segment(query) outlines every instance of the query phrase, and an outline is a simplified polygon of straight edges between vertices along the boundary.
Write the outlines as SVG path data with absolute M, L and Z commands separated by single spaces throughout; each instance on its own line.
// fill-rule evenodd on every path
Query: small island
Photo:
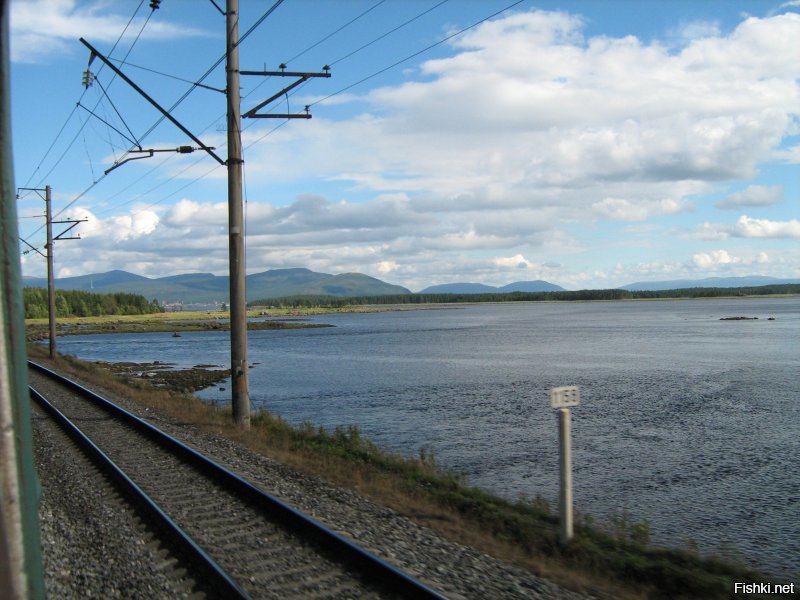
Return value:
M 758 320 L 758 317 L 734 316 L 736 317 L 723 317 L 718 320 L 725 321 L 733 321 L 754 320 Z

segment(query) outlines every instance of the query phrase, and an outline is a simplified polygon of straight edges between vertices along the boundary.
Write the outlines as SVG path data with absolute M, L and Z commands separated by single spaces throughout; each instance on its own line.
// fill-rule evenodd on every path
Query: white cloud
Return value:
M 693 261 L 696 266 L 701 269 L 712 269 L 720 265 L 724 265 L 741 262 L 741 259 L 732 256 L 725 250 L 717 250 L 706 253 L 700 253 L 693 255 Z
M 227 203 L 199 203 L 183 198 L 171 207 L 165 217 L 165 221 L 168 225 L 178 227 L 211 225 L 212 226 L 223 226 L 227 224 L 228 214 L 227 215 L 228 208 Z
M 87 219 L 86 223 L 81 223 L 76 230 L 86 240 L 91 240 L 92 244 L 100 242 L 114 244 L 131 240 L 136 240 L 149 235 L 156 231 L 160 221 L 159 216 L 154 212 L 147 210 L 136 211 L 128 215 L 113 216 L 106 219 L 99 219 L 89 210 L 81 207 L 77 207 L 71 210 L 70 218 L 77 219 Z
M 773 221 L 765 219 L 758 219 L 750 218 L 743 214 L 737 221 L 733 229 L 732 235 L 745 238 L 800 238 L 800 220 L 794 219 L 787 221 Z
M 742 190 L 732 194 L 723 200 L 715 204 L 716 207 L 725 210 L 737 209 L 741 207 L 757 207 L 770 206 L 779 203 L 783 198 L 783 187 L 779 185 L 770 186 L 758 185 L 752 185 Z
M 767 252 L 761 251 L 746 256 L 738 255 L 732 255 L 728 251 L 720 249 L 708 252 L 693 254 L 691 266 L 702 271 L 707 271 L 714 272 L 720 269 L 729 270 L 737 268 L 744 269 L 737 272 L 741 275 L 752 274 L 746 270 L 754 266 L 764 267 L 763 266 L 773 262 Z
M 270 148 L 269 161 L 255 149 L 252 161 L 271 176 L 300 178 L 310 171 L 338 181 L 351 181 L 361 190 L 419 192 L 441 204 L 455 197 L 473 198 L 482 210 L 493 211 L 500 205 L 542 207 L 557 203 L 564 213 L 589 209 L 605 219 L 636 220 L 685 210 L 685 184 L 747 178 L 776 151 L 798 112 L 798 63 L 794 46 L 800 31 L 800 16 L 791 14 L 745 21 L 726 37 L 708 28 L 676 52 L 654 43 L 646 44 L 633 37 L 584 39 L 582 19 L 562 13 L 532 11 L 486 23 L 454 41 L 456 56 L 425 62 L 421 71 L 433 79 L 378 89 L 367 96 L 381 116 L 365 114 L 349 121 L 331 122 L 316 118 L 313 128 L 285 129 L 272 139 L 284 147 L 283 160 Z M 657 204 L 670 197 L 672 204 Z
M 696 228 L 689 237 L 701 240 L 721 240 L 733 237 L 738 238 L 762 238 L 787 239 L 800 238 L 800 220 L 794 219 L 783 221 L 776 221 L 765 219 L 752 218 L 742 214 L 733 225 L 706 222 Z
M 386 275 L 398 269 L 399 266 L 397 262 L 389 260 L 390 261 L 382 261 L 378 262 L 377 267 L 377 271 L 383 275 Z
M 731 227 L 727 225 L 705 222 L 696 228 L 688 237 L 699 240 L 723 240 L 730 237 Z
M 490 21 L 451 41 L 453 56 L 426 61 L 420 68 L 425 80 L 384 87 L 357 98 L 341 95 L 319 104 L 312 124 L 281 128 L 245 152 L 250 200 L 247 207 L 249 270 L 301 265 L 327 272 L 359 271 L 399 278 L 408 287 L 464 278 L 496 284 L 512 270 L 574 286 L 594 281 L 617 281 L 625 275 L 677 275 L 697 269 L 761 264 L 738 247 L 698 253 L 679 264 L 649 256 L 618 270 L 594 267 L 597 239 L 590 230 L 614 227 L 602 221 L 632 222 L 645 229 L 650 219 L 692 211 L 690 199 L 753 176 L 765 162 L 777 158 L 798 162 L 798 147 L 781 148 L 796 131 L 800 110 L 800 70 L 796 40 L 800 38 L 800 14 L 744 19 L 734 31 L 723 35 L 714 23 L 688 23 L 679 28 L 679 46 L 627 37 L 586 37 L 583 19 L 561 12 L 529 11 Z M 227 269 L 227 205 L 186 197 L 169 208 L 142 218 L 133 213 L 104 221 L 87 248 L 102 248 L 108 261 L 130 251 L 129 263 L 170 272 Z M 742 218 L 733 224 L 705 223 L 693 231 L 695 239 L 798 238 L 798 221 Z M 719 202 L 718 208 L 768 206 L 778 201 L 778 186 L 751 185 Z M 98 17 L 63 0 L 50 12 L 68 19 Z M 351 102 L 372 111 L 336 121 L 345 105 L 326 113 L 325 106 Z M 265 133 L 256 126 L 243 134 L 246 147 Z M 656 237 L 674 236 L 679 227 L 660 223 Z M 190 179 L 209 169 L 204 165 L 175 175 Z M 118 36 L 120 23 L 97 23 L 98 28 Z M 324 182 L 318 189 L 338 188 L 326 198 L 309 180 Z M 270 186 L 290 191 L 278 198 Z M 575 267 L 583 256 L 590 266 Z M 683 250 L 687 257 L 703 247 Z
M 672 32 L 672 36 L 682 44 L 686 44 L 698 39 L 718 37 L 721 33 L 719 23 L 711 21 L 693 21 L 681 24 L 679 28 Z
M 82 36 L 91 36 L 91 41 L 106 42 L 115 42 L 125 29 L 131 14 L 110 14 L 108 2 L 97 1 L 79 6 L 76 0 L 17 0 L 11 2 L 10 18 L 11 58 L 13 62 L 38 62 L 47 58 L 57 58 L 61 55 L 84 47 L 75 42 Z M 152 20 L 141 34 L 144 39 L 169 39 L 207 34 L 190 27 L 176 26 L 166 22 Z M 140 30 L 146 17 L 141 16 L 132 22 L 126 33 L 132 39 Z M 129 5 L 125 3 L 124 10 L 128 11 Z
M 499 257 L 494 259 L 495 265 L 500 269 L 508 270 L 523 269 L 531 269 L 534 265 L 523 256 L 520 254 L 516 255 L 511 257 Z
M 800 164 L 800 144 L 783 149 L 778 149 L 773 152 L 773 156 L 778 160 L 780 160 L 790 164 Z
M 624 221 L 636 221 L 645 219 L 648 215 L 646 208 L 642 206 L 638 206 L 629 200 L 618 198 L 606 198 L 601 201 L 596 202 L 592 205 L 592 209 L 603 218 Z

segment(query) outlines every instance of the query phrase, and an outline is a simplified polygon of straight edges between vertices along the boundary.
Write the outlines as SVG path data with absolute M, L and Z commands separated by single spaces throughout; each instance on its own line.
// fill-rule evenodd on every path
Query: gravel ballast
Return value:
M 516 598 L 567 599 L 588 597 L 570 591 L 537 576 L 468 547 L 445 540 L 439 534 L 348 489 L 337 487 L 253 452 L 228 439 L 156 413 L 89 384 L 84 384 L 201 452 L 451 598 Z M 106 481 L 88 465 L 82 469 L 78 451 L 38 410 L 34 414 L 34 438 L 37 463 L 43 491 L 40 512 L 47 591 L 50 598 L 105 597 L 181 598 L 192 594 L 192 582 L 184 580 L 182 570 L 163 548 L 155 547 L 149 532 L 131 513 Z M 31 384 L 35 386 L 39 375 L 30 371 Z

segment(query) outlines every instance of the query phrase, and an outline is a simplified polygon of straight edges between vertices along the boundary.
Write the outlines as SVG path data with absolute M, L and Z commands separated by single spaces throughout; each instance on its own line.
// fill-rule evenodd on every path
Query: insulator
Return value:
M 178 153 L 186 154 L 195 152 L 195 148 L 191 146 L 181 146 L 177 148 Z
M 88 69 L 82 73 L 82 85 L 86 88 L 91 87 L 94 79 L 94 74 Z

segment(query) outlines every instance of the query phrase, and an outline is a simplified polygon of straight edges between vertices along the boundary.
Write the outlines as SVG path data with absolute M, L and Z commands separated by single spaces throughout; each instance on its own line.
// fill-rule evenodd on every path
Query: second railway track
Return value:
M 444 598 L 440 594 L 405 574 L 153 427 L 87 390 L 32 362 L 31 367 L 46 378 L 39 378 L 34 396 L 51 397 L 56 409 L 71 421 L 152 500 L 197 549 L 218 566 L 216 589 L 224 589 L 226 578 L 232 591 L 238 588 L 243 597 L 262 598 Z

